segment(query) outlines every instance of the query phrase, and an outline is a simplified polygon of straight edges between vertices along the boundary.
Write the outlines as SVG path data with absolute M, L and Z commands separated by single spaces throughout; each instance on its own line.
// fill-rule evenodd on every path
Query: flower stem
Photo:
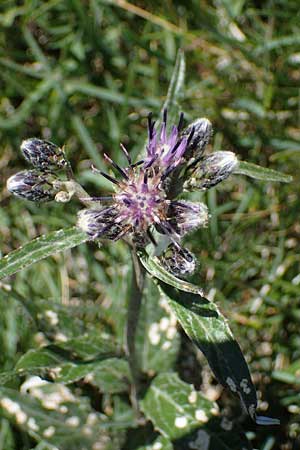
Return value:
M 131 249 L 131 254 L 133 265 L 132 281 L 128 306 L 128 310 L 125 341 L 125 349 L 129 363 L 133 381 L 131 389 L 131 398 L 132 404 L 138 414 L 137 389 L 138 391 L 138 366 L 136 358 L 135 340 L 138 322 L 141 306 L 143 292 L 145 281 L 145 269 L 141 264 L 134 248 Z
M 70 201 L 73 196 L 77 197 L 85 206 L 90 207 L 95 204 L 89 194 L 85 191 L 81 185 L 74 180 L 62 181 L 57 180 L 55 183 L 55 187 L 62 190 L 56 198 L 56 201 L 62 202 L 66 202 Z M 64 193 L 66 195 L 60 195 Z

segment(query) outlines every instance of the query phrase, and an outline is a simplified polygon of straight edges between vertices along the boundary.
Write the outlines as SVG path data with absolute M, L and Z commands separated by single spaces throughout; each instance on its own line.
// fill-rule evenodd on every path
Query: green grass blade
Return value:
M 135 108 L 145 107 L 147 104 L 151 107 L 157 107 L 158 103 L 155 99 L 147 98 L 142 99 L 133 97 L 127 97 L 123 93 L 111 90 L 103 87 L 95 86 L 91 83 L 81 82 L 74 80 L 68 80 L 64 83 L 64 87 L 67 94 L 70 95 L 74 93 L 80 93 L 88 96 L 120 105 L 125 105 L 127 104 Z
M 13 274 L 57 252 L 66 250 L 87 241 L 88 236 L 77 228 L 73 227 L 68 229 L 63 229 L 49 234 L 45 236 L 41 236 L 35 239 L 5 256 L 0 261 L 0 279 Z
M 72 124 L 73 128 L 78 136 L 78 137 L 85 149 L 87 153 L 94 163 L 99 169 L 105 170 L 105 167 L 99 151 L 94 143 L 88 130 L 79 116 L 74 114 L 71 119 Z
M 166 100 L 163 106 L 163 110 L 166 109 L 168 110 L 169 124 L 173 124 L 176 120 L 176 117 L 179 113 L 180 106 L 179 102 L 183 95 L 184 86 L 185 78 L 185 61 L 184 52 L 181 50 L 179 50 L 177 56 L 171 80 L 169 86 Z
M 14 114 L 7 118 L 1 117 L 0 115 L 0 129 L 11 129 L 16 127 L 20 125 L 28 117 L 34 106 L 42 100 L 49 92 L 54 86 L 56 82 L 52 79 L 45 79 L 38 84 L 36 89 L 28 95 L 14 113 Z

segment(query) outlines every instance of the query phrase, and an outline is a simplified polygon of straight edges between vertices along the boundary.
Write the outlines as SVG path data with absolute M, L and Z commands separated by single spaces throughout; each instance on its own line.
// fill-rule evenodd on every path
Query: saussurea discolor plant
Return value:
M 7 182 L 7 188 L 13 194 L 23 199 L 39 203 L 53 201 L 66 203 L 76 197 L 86 208 L 79 210 L 76 226 L 36 240 L 4 258 L 0 264 L 2 277 L 9 275 L 57 251 L 72 247 L 86 241 L 102 242 L 123 240 L 128 246 L 132 259 L 132 276 L 128 299 L 126 336 L 123 349 L 117 351 L 105 336 L 96 336 L 94 344 L 104 348 L 110 359 L 106 364 L 111 364 L 112 355 L 128 365 L 127 379 L 129 396 L 135 420 L 134 426 L 144 426 L 145 421 L 150 420 L 157 431 L 152 449 L 170 449 L 175 442 L 188 442 L 189 448 L 218 448 L 204 445 L 213 433 L 208 424 L 219 416 L 217 405 L 197 392 L 172 372 L 161 373 L 145 382 L 135 344 L 140 311 L 144 302 L 150 302 L 153 294 L 159 298 L 167 315 L 152 326 L 150 340 L 159 342 L 161 333 L 171 327 L 176 332 L 176 319 L 193 342 L 204 354 L 217 380 L 237 396 L 252 419 L 259 425 L 277 424 L 278 420 L 256 415 L 257 399 L 246 361 L 225 319 L 215 303 L 206 299 L 202 289 L 186 280 L 196 269 L 196 258 L 184 245 L 184 239 L 187 234 L 207 225 L 210 218 L 207 206 L 201 202 L 188 200 L 189 193 L 207 190 L 226 180 L 231 174 L 244 174 L 254 178 L 287 182 L 289 177 L 271 170 L 260 168 L 252 164 L 239 161 L 235 154 L 229 151 L 216 151 L 207 155 L 205 148 L 212 135 L 212 125 L 208 119 L 202 117 L 186 125 L 183 113 L 178 114 L 176 125 L 172 123 L 179 109 L 175 100 L 182 83 L 184 67 L 183 55 L 179 53 L 166 103 L 163 109 L 160 123 L 155 123 L 150 113 L 148 117 L 148 136 L 145 147 L 137 161 L 133 161 L 128 150 L 121 144 L 125 165 L 119 166 L 105 153 L 109 174 L 92 167 L 93 171 L 111 181 L 112 190 L 104 196 L 89 195 L 75 177 L 65 151 L 54 144 L 37 138 L 27 139 L 21 144 L 21 151 L 32 168 L 13 175 Z M 83 365 L 56 359 L 50 348 L 35 350 L 36 366 L 26 354 L 17 366 L 20 375 L 29 375 L 52 374 L 55 382 L 69 384 L 87 376 L 95 370 L 93 356 Z M 82 429 L 87 442 L 79 448 L 123 448 L 113 439 L 108 418 L 95 412 L 88 415 Z M 28 427 L 28 417 L 20 416 L 19 397 L 11 398 L 8 389 L 1 401 L 1 406 L 16 423 L 30 432 L 34 438 L 56 446 L 55 433 L 35 421 L 36 427 Z M 52 387 L 38 376 L 24 384 L 30 390 L 33 385 L 45 390 Z M 99 447 L 95 445 L 93 427 L 99 426 L 102 431 Z M 170 331 L 169 337 L 158 351 L 167 352 L 173 344 Z M 61 349 L 66 350 L 73 348 L 67 342 L 61 342 Z M 70 424 L 78 416 L 78 412 L 69 417 Z M 57 319 L 56 313 L 50 311 L 53 322 Z M 60 448 L 64 448 L 64 441 L 60 441 Z M 104 355 L 100 363 L 105 364 Z M 116 370 L 123 370 L 117 365 Z

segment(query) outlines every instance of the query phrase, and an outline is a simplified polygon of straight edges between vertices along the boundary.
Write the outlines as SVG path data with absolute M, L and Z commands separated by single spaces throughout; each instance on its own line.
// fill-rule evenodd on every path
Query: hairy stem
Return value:
M 137 398 L 138 376 L 138 369 L 135 348 L 135 340 L 142 299 L 143 292 L 145 281 L 145 269 L 141 264 L 134 248 L 132 248 L 131 253 L 133 264 L 133 268 L 132 279 L 128 309 L 125 342 L 125 348 L 129 363 L 133 380 L 131 392 L 131 401 L 137 412 L 138 410 Z

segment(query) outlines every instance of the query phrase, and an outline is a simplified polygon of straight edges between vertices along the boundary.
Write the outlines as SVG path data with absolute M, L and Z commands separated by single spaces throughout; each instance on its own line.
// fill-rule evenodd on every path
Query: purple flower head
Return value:
M 150 241 L 155 244 L 154 231 L 168 236 L 175 247 L 180 248 L 179 242 L 182 236 L 193 229 L 206 224 L 207 218 L 207 211 L 205 205 L 188 202 L 178 202 L 170 200 L 164 186 L 164 180 L 181 161 L 190 138 L 178 136 L 182 128 L 183 115 L 181 115 L 178 126 L 173 126 L 169 136 L 166 129 L 167 121 L 167 114 L 165 110 L 159 137 L 150 115 L 148 121 L 148 128 L 149 138 L 146 159 L 133 165 L 127 150 L 121 145 L 129 164 L 124 168 L 120 167 L 106 155 L 104 156 L 121 178 L 119 179 L 105 173 L 99 172 L 114 184 L 115 192 L 105 200 L 96 198 L 95 200 L 102 200 L 104 204 L 94 209 L 87 209 L 79 212 L 78 226 L 85 231 L 92 239 L 101 238 L 116 240 L 129 234 L 138 245 L 144 245 Z M 192 137 L 192 130 L 188 136 Z
M 177 193 L 171 192 L 170 186 L 174 183 L 180 187 L 177 176 L 180 172 L 185 173 L 181 168 L 189 167 L 189 158 L 197 159 L 197 148 L 201 159 L 203 150 L 211 134 L 211 123 L 206 119 L 199 119 L 186 129 L 182 131 L 183 114 L 181 114 L 178 125 L 172 127 L 170 133 L 167 132 L 167 112 L 164 111 L 162 124 L 158 133 L 150 115 L 148 119 L 148 136 L 147 151 L 145 159 L 134 164 L 126 149 L 121 145 L 128 162 L 127 166 L 120 167 L 106 155 L 104 155 L 114 171 L 118 173 L 118 177 L 93 169 L 112 182 L 115 191 L 108 197 L 96 197 L 91 199 L 95 201 L 95 208 L 91 208 L 80 211 L 78 218 L 78 226 L 89 235 L 91 239 L 105 238 L 112 240 L 118 240 L 124 237 L 130 238 L 138 247 L 143 247 L 151 242 L 156 246 L 160 235 L 167 235 L 169 244 L 165 253 L 161 255 L 160 260 L 166 269 L 177 275 L 183 275 L 193 272 L 195 265 L 194 256 L 181 246 L 181 239 L 188 233 L 200 227 L 206 226 L 209 217 L 207 207 L 202 203 L 194 203 L 183 200 L 175 200 Z M 219 170 L 210 171 L 206 168 L 204 172 L 208 174 L 210 183 L 216 172 L 219 177 Z M 180 171 L 174 170 L 180 166 Z M 171 183 L 165 182 L 172 179 Z

